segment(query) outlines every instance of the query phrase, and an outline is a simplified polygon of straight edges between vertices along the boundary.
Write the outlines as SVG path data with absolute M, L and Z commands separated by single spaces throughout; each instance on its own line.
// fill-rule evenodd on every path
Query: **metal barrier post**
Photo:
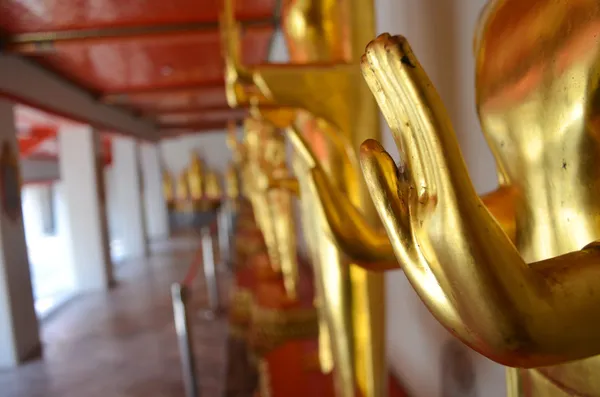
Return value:
M 230 251 L 231 243 L 229 214 L 230 212 L 228 202 L 225 202 L 219 210 L 217 218 L 218 226 L 218 239 L 221 262 L 221 266 L 224 264 L 228 264 L 230 260 Z
M 196 376 L 196 365 L 193 347 L 193 341 L 190 332 L 190 324 L 189 311 L 187 306 L 189 291 L 187 287 L 175 282 L 171 288 L 175 327 L 177 334 L 181 360 L 185 393 L 185 397 L 200 397 L 198 383 Z
M 208 299 L 210 313 L 206 313 L 210 316 L 214 316 L 220 308 L 215 262 L 214 260 L 213 243 L 212 237 L 209 226 L 201 228 L 202 251 L 203 261 L 203 266 L 206 284 Z

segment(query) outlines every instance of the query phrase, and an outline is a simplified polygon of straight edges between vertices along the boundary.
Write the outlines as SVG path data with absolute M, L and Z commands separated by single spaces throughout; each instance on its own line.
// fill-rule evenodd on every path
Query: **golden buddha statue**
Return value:
M 225 178 L 225 194 L 228 199 L 233 203 L 237 202 L 241 194 L 240 189 L 240 183 L 237 169 L 233 163 L 227 167 Z
M 223 195 L 223 190 L 221 184 L 220 178 L 217 172 L 212 169 L 208 169 L 205 173 L 204 181 L 205 181 L 203 198 L 210 200 L 215 200 L 217 201 L 221 199 Z
M 244 136 L 242 145 L 246 156 L 246 163 L 242 169 L 245 185 L 261 229 L 268 228 L 264 234 L 269 255 L 255 256 L 252 264 L 255 276 L 247 340 L 252 352 L 256 355 L 259 367 L 261 396 L 300 396 L 311 390 L 320 395 L 331 395 L 331 377 L 320 373 L 320 367 L 307 365 L 316 358 L 318 330 L 317 312 L 314 307 L 313 275 L 305 262 L 302 266 L 296 252 L 296 234 L 291 192 L 286 189 L 270 188 L 269 183 L 270 178 L 283 179 L 289 177 L 285 153 L 285 138 L 270 118 L 257 117 L 253 112 L 244 122 Z M 270 114 L 280 116 L 279 111 L 273 110 Z M 278 261 L 279 265 L 272 268 L 272 261 Z M 267 239 L 268 233 L 272 233 L 273 241 Z M 285 378 L 275 379 L 284 374 Z M 309 377 L 313 383 L 306 382 Z M 236 137 L 230 136 L 232 142 Z
M 600 396 L 600 255 L 597 242 L 600 237 L 600 200 L 600 160 L 598 88 L 600 2 L 596 0 L 506 0 L 489 2 L 475 40 L 477 105 L 482 127 L 497 162 L 499 189 L 480 199 L 472 185 L 448 116 L 438 94 L 404 38 L 383 35 L 370 44 L 363 59 L 364 74 L 392 130 L 403 159 L 399 169 L 380 145 L 371 140 L 362 145 L 361 162 L 371 194 L 394 248 L 398 260 L 411 283 L 434 316 L 466 345 L 495 361 L 510 367 L 507 372 L 508 396 Z
M 197 152 L 192 152 L 191 156 L 191 160 L 188 169 L 188 182 L 190 198 L 192 201 L 196 202 L 203 199 L 205 194 L 204 189 L 205 180 L 204 169 L 204 165 L 202 160 Z
M 298 270 L 295 235 L 295 227 L 291 195 L 288 191 L 276 189 L 269 190 L 268 181 L 270 177 L 283 178 L 289 176 L 285 159 L 285 143 L 283 137 L 273 124 L 249 116 L 244 123 L 244 146 L 247 160 L 242 170 L 245 189 L 251 202 L 260 228 L 263 233 L 267 246 L 270 261 L 274 271 L 283 274 L 284 285 L 288 297 L 293 300 L 297 299 Z M 235 136 L 231 135 L 229 139 L 234 140 Z
M 387 369 L 385 355 L 384 299 L 385 289 L 382 275 L 365 271 L 348 258 L 364 260 L 378 259 L 379 252 L 364 252 L 353 247 L 347 251 L 348 238 L 363 238 L 363 229 L 355 229 L 358 223 L 373 236 L 388 241 L 384 233 L 377 234 L 373 227 L 377 225 L 378 218 L 358 166 L 358 147 L 365 139 L 379 137 L 379 119 L 376 105 L 361 77 L 359 58 L 366 44 L 374 36 L 374 10 L 372 0 L 349 0 L 345 2 L 330 0 L 300 0 L 289 3 L 285 10 L 285 30 L 293 60 L 306 64 L 267 64 L 248 68 L 240 64 L 238 35 L 232 14 L 232 7 L 227 0 L 223 21 L 223 37 L 225 44 L 227 97 L 231 106 L 257 105 L 260 110 L 273 106 L 295 109 L 302 115 L 294 120 L 300 125 L 298 136 L 303 136 L 305 140 L 294 139 L 297 151 L 303 151 L 302 142 L 313 151 L 316 163 L 307 163 L 308 155 L 296 156 L 293 164 L 301 197 L 302 220 L 311 258 L 315 268 L 317 301 L 323 321 L 321 328 L 326 333 L 322 345 L 330 345 L 331 350 L 322 352 L 322 368 L 330 371 L 332 356 L 336 392 L 339 397 L 356 396 L 356 389 L 364 397 L 378 397 L 387 395 Z M 321 197 L 343 197 L 346 205 L 354 209 L 354 222 L 345 222 L 336 203 L 322 202 Z M 350 231 L 331 230 L 340 225 L 352 226 Z M 315 178 L 323 182 L 316 188 Z M 359 259 L 353 254 L 358 251 L 362 255 Z M 361 246 L 370 242 L 357 241 Z M 330 218 L 338 219 L 332 224 Z
M 175 193 L 175 197 L 178 209 L 180 210 L 184 208 L 189 199 L 189 180 L 188 169 L 181 172 L 177 182 Z

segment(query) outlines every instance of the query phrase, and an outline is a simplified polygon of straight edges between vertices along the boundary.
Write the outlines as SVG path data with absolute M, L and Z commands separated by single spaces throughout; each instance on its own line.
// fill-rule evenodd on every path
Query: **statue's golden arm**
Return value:
M 239 27 L 234 19 L 232 6 L 229 1 L 225 1 L 225 9 L 220 21 L 225 62 L 227 99 L 231 107 L 255 105 L 272 105 L 303 109 L 330 122 L 339 128 L 344 127 L 348 116 L 342 109 L 348 106 L 341 106 L 354 92 L 357 79 L 361 77 L 358 65 L 341 63 L 319 64 L 266 64 L 249 67 L 242 64 L 240 53 L 240 40 Z
M 510 186 L 500 186 L 498 189 L 485 195 L 481 196 L 481 201 L 499 224 L 511 241 L 515 242 L 516 236 L 516 224 L 514 202 L 515 189 Z
M 333 186 L 310 147 L 296 127 L 292 126 L 287 129 L 293 146 L 310 174 L 310 186 L 318 204 L 326 219 L 329 230 L 334 240 L 346 255 L 368 270 L 379 271 L 398 269 L 392 245 L 384 231 L 377 231 L 367 222 L 362 214 L 354 206 L 346 196 Z
M 398 146 L 405 151 L 406 169 L 400 173 L 389 155 L 373 140 L 366 141 L 361 148 L 361 163 L 370 192 L 390 238 L 397 257 L 412 285 L 437 319 L 468 345 L 491 359 L 508 366 L 529 367 L 551 365 L 600 354 L 600 251 L 592 245 L 580 251 L 532 264 L 527 264 L 477 195 L 472 185 L 454 133 L 441 100 L 404 38 L 382 35 L 368 46 L 363 61 L 363 72 L 394 134 Z
M 252 77 L 251 84 L 244 84 L 242 88 L 238 81 L 228 81 L 225 88 L 230 92 L 227 97 L 236 99 L 230 102 L 230 106 L 242 106 L 252 104 L 261 106 L 281 106 L 302 109 L 333 124 L 339 128 L 345 127 L 346 120 L 349 116 L 342 105 L 354 92 L 353 82 L 360 77 L 358 65 L 340 64 L 301 65 L 287 64 L 265 64 L 252 67 L 251 72 Z

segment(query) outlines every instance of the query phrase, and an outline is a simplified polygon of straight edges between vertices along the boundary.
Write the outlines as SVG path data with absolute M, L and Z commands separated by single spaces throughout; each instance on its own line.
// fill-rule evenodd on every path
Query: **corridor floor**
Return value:
M 159 252 L 144 260 L 126 262 L 117 270 L 119 285 L 108 293 L 91 293 L 78 296 L 41 324 L 41 335 L 43 342 L 43 358 L 28 363 L 14 370 L 0 371 L 0 397 L 184 397 L 182 378 L 170 297 L 170 284 L 182 278 L 191 262 L 196 249 L 196 241 L 176 241 L 160 248 Z M 202 396 L 217 396 L 221 394 L 225 372 L 227 328 L 224 320 L 207 321 L 198 316 L 194 321 L 197 356 L 203 358 L 197 363 Z M 197 290 L 202 292 L 203 286 L 199 285 Z

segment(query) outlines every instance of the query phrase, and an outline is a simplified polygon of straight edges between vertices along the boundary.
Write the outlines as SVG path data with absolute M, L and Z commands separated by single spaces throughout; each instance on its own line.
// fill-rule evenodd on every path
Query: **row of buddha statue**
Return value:
M 214 170 L 207 166 L 196 151 L 191 153 L 191 159 L 189 165 L 175 178 L 173 174 L 164 168 L 163 173 L 163 192 L 169 211 L 182 213 L 198 211 L 207 211 L 215 207 L 223 197 L 223 191 L 219 174 Z
M 600 0 L 491 0 L 482 13 L 475 39 L 477 109 L 483 131 L 496 160 L 499 189 L 479 197 L 472 184 L 445 106 L 404 36 L 375 35 L 373 0 L 294 0 L 284 3 L 283 27 L 292 63 L 245 66 L 240 56 L 240 32 L 234 18 L 232 0 L 226 0 L 221 22 L 225 58 L 227 98 L 230 106 L 249 108 L 241 142 L 233 131 L 228 140 L 234 159 L 228 184 L 229 198 L 237 207 L 234 287 L 231 313 L 232 329 L 249 342 L 261 376 L 260 396 L 330 395 L 337 397 L 385 397 L 399 392 L 390 387 L 386 358 L 384 273 L 391 270 L 402 270 L 435 319 L 467 346 L 507 368 L 507 395 L 513 397 L 600 396 L 600 267 L 600 198 L 600 139 L 598 97 L 600 77 Z M 401 156 L 398 165 L 382 146 L 378 110 L 390 126 Z M 296 247 L 301 239 L 307 244 L 303 256 Z M 286 151 L 286 141 L 294 148 L 290 156 Z

